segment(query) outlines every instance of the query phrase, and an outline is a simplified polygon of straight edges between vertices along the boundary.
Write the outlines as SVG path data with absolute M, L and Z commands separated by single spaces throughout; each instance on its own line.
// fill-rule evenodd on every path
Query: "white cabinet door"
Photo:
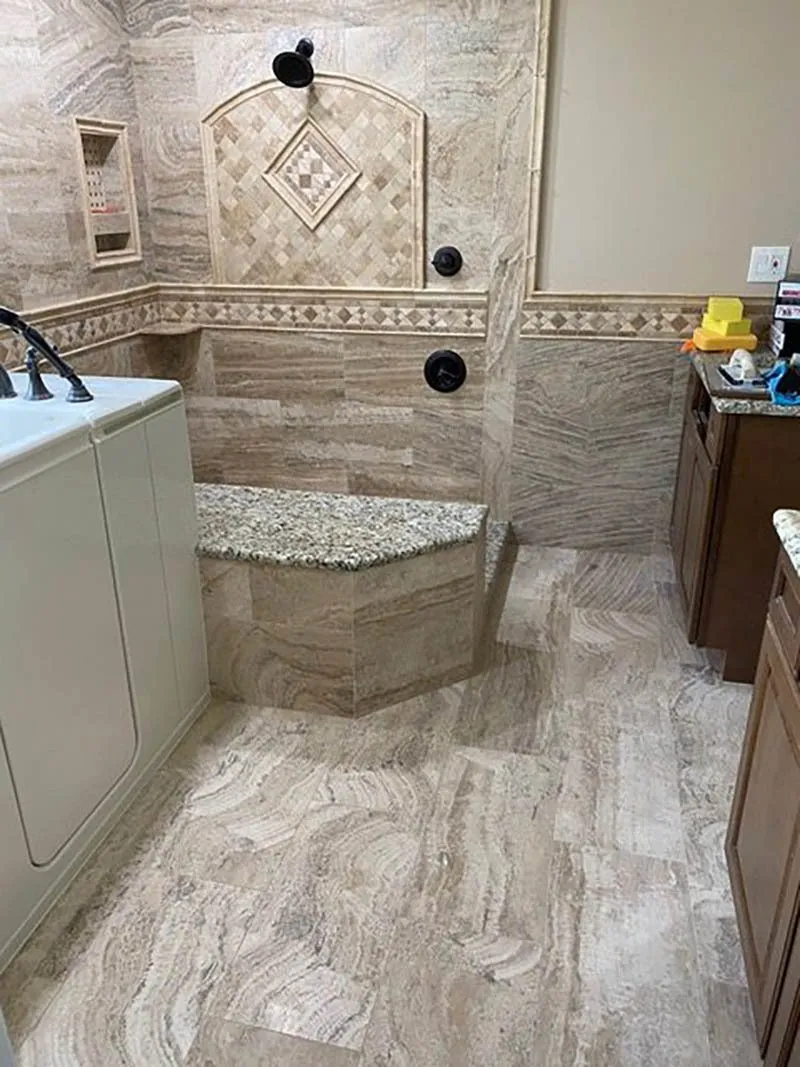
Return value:
M 182 711 L 186 715 L 206 699 L 209 687 L 199 570 L 196 557 L 197 529 L 194 488 L 185 411 L 182 403 L 146 419 L 146 427 L 164 566 L 170 620 Z
M 0 484 L 0 724 L 31 861 L 38 866 L 48 864 L 130 766 L 136 752 L 136 736 L 94 450 L 89 446 L 16 484 Z
M 138 422 L 96 442 L 96 447 L 117 586 L 135 710 L 143 758 L 147 762 L 171 736 L 182 716 L 176 675 L 158 524 L 144 423 Z

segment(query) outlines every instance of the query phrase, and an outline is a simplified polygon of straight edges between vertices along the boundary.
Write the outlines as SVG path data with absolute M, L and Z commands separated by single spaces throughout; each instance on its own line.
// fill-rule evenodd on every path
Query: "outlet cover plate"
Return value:
M 752 248 L 747 280 L 753 283 L 776 283 L 784 279 L 788 271 L 791 250 L 789 246 L 756 246 Z

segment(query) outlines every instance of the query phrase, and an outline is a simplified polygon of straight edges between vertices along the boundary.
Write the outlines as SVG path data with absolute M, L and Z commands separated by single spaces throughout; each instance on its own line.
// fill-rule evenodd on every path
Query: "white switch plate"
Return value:
M 788 271 L 791 249 L 787 246 L 779 246 L 777 247 L 753 247 L 751 251 L 751 257 L 747 280 L 756 283 L 776 283 L 784 279 Z

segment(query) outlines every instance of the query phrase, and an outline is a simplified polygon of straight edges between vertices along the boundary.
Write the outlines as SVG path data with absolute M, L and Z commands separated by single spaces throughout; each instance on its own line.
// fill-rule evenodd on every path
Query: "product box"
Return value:
M 800 352 L 800 320 L 775 320 L 772 324 L 770 332 L 770 346 L 776 357 L 788 359 L 793 355 Z

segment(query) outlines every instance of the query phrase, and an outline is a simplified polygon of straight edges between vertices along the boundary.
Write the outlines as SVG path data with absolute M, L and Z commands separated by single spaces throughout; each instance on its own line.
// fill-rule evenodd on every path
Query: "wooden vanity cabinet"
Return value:
M 743 747 L 726 844 L 726 852 L 760 1047 L 770 1067 L 800 1067 L 800 940 L 797 929 L 800 910 L 800 670 L 800 581 L 786 554 L 781 552 L 767 619 Z
M 700 375 L 694 369 L 688 385 L 670 532 L 676 573 L 686 613 L 688 640 L 699 645 L 724 651 L 723 677 L 728 681 L 753 682 L 778 551 L 771 517 L 778 508 L 800 508 L 800 418 L 749 414 L 722 414 L 716 410 Z

